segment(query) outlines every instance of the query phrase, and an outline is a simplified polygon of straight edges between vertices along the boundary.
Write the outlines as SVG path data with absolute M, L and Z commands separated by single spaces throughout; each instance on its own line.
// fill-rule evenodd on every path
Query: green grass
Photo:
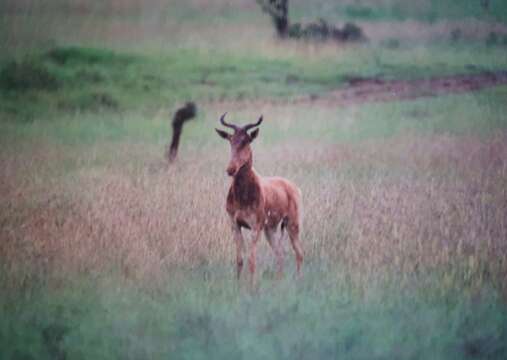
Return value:
M 302 95 L 321 96 L 344 85 L 351 77 L 409 79 L 507 69 L 506 46 L 481 36 L 468 38 L 466 24 L 459 40 L 444 32 L 431 42 L 402 33 L 360 45 L 313 44 L 273 40 L 268 18 L 251 2 L 157 2 L 148 8 L 135 1 L 116 2 L 35 2 L 0 3 L 0 78 L 0 355 L 1 359 L 261 359 L 372 359 L 504 359 L 507 353 L 507 271 L 506 232 L 507 86 L 498 86 L 483 91 L 401 101 L 340 106 L 321 102 L 292 104 L 289 100 Z M 305 252 L 303 279 L 295 279 L 293 253 L 285 243 L 285 275 L 275 281 L 274 257 L 264 239 L 259 246 L 258 286 L 251 290 L 246 279 L 234 281 L 234 248 L 224 208 L 228 182 L 225 171 L 230 154 L 228 145 L 214 133 L 218 117 L 227 110 L 230 121 L 245 124 L 265 114 L 259 137 L 253 145 L 255 167 L 261 174 L 286 176 L 302 188 L 304 208 L 302 241 Z M 479 10 L 479 1 L 343 2 L 293 0 L 290 7 L 294 20 L 313 20 L 320 17 L 339 23 L 352 19 L 375 25 L 381 22 L 407 20 L 459 22 L 473 17 L 481 22 L 507 21 L 503 2 L 492 0 L 490 13 Z M 185 125 L 178 162 L 167 168 L 162 156 L 169 140 L 171 111 L 187 100 L 197 101 L 198 117 Z
M 39 117 L 52 117 L 67 113 L 143 111 L 152 114 L 165 107 L 191 99 L 197 101 L 245 100 L 253 99 L 288 98 L 309 94 L 319 95 L 342 86 L 347 79 L 358 76 L 391 79 L 410 79 L 469 72 L 501 70 L 506 66 L 501 47 L 446 47 L 437 45 L 431 48 L 423 47 L 413 47 L 402 49 L 392 49 L 381 47 L 358 47 L 340 55 L 306 59 L 294 54 L 282 56 L 260 56 L 214 51 L 180 50 L 157 56 L 127 54 L 103 49 L 80 47 L 58 47 L 48 51 L 7 62 L 0 68 L 0 113 L 3 119 L 32 120 Z
M 337 268 L 314 265 L 306 273 L 304 281 L 295 283 L 289 279 L 279 282 L 267 279 L 259 292 L 253 293 L 237 287 L 230 279 L 230 271 L 214 267 L 202 267 L 181 274 L 182 282 L 169 281 L 155 292 L 127 283 L 100 283 L 83 279 L 48 292 L 46 283 L 31 285 L 20 294 L 12 293 L 0 300 L 0 340 L 5 358 L 50 359 L 61 357 L 76 359 L 98 358 L 106 359 L 155 358 L 211 359 L 230 358 L 255 359 L 267 357 L 281 359 L 342 357 L 348 359 L 374 358 L 453 359 L 500 359 L 507 351 L 507 308 L 490 288 L 472 296 L 460 294 L 457 298 L 452 290 L 439 294 L 431 294 L 426 286 L 432 284 L 431 278 L 426 276 L 411 278 L 412 284 L 403 290 L 396 284 L 359 287 L 344 274 L 330 274 Z
M 503 86 L 475 93 L 444 96 L 440 98 L 430 98 L 378 104 L 366 104 L 359 107 L 330 108 L 317 108 L 310 106 L 297 106 L 297 111 L 291 115 L 290 131 L 284 130 L 282 125 L 277 125 L 280 116 L 287 116 L 275 108 L 264 114 L 271 127 L 269 131 L 263 130 L 263 144 L 271 145 L 291 139 L 302 141 L 317 141 L 328 144 L 341 143 L 356 143 L 360 141 L 398 136 L 407 133 L 429 135 L 442 133 L 455 135 L 488 136 L 507 128 L 507 122 L 504 115 L 507 110 L 505 102 L 498 100 L 507 96 L 507 87 Z M 169 114 L 142 117 L 136 111 L 121 113 L 98 113 L 91 112 L 63 113 L 52 120 L 40 115 L 28 122 L 6 121 L 0 123 L 0 140 L 6 145 L 16 146 L 32 139 L 37 138 L 54 143 L 88 146 L 96 143 L 141 142 L 162 146 L 167 143 L 170 135 L 169 122 Z M 209 136 L 218 115 L 213 107 L 202 108 L 195 121 L 186 126 L 184 147 L 197 148 L 216 144 L 217 140 Z M 231 113 L 233 117 L 245 121 L 258 115 L 256 111 L 248 107 L 242 111 Z M 307 120 L 313 116 L 328 119 L 317 126 Z

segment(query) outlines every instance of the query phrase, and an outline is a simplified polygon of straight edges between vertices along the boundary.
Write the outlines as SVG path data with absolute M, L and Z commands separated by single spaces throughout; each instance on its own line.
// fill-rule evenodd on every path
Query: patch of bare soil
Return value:
M 345 88 L 331 92 L 320 98 L 314 99 L 300 99 L 300 101 L 319 101 L 345 105 L 353 103 L 391 101 L 443 95 L 448 94 L 470 92 L 507 83 L 507 71 L 499 72 L 487 72 L 476 74 L 458 75 L 435 77 L 413 80 L 385 80 L 373 78 L 354 78 L 349 80 L 348 84 Z
M 345 106 L 369 102 L 381 102 L 414 99 L 424 97 L 433 97 L 442 95 L 463 93 L 476 91 L 500 85 L 507 84 L 507 71 L 498 71 L 473 74 L 464 74 L 409 80 L 386 80 L 379 78 L 366 78 L 358 77 L 349 79 L 345 87 L 320 95 L 306 95 L 287 100 L 276 99 L 247 101 L 230 101 L 221 102 L 220 106 L 235 109 L 247 106 L 279 105 L 302 104 L 307 104 L 323 106 Z

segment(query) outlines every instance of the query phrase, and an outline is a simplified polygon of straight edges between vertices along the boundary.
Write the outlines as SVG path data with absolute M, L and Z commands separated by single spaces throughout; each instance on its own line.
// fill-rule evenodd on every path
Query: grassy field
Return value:
M 346 86 L 351 78 L 422 79 L 443 75 L 468 74 L 507 70 L 507 9 L 502 2 L 492 0 L 488 11 L 477 2 L 393 1 L 291 2 L 291 15 L 300 22 L 322 17 L 337 23 L 356 21 L 371 40 L 360 44 L 313 43 L 276 40 L 267 18 L 253 1 L 166 1 L 40 2 L 24 0 L 0 3 L 0 177 L 0 354 L 2 359 L 260 359 L 504 359 L 507 355 L 507 85 L 480 91 L 390 102 L 341 104 L 317 101 L 329 92 Z M 302 189 L 304 209 L 302 241 L 305 253 L 302 279 L 296 279 L 293 252 L 285 243 L 285 275 L 277 281 L 273 255 L 266 241 L 260 242 L 258 288 L 234 280 L 234 247 L 225 210 L 229 148 L 212 130 L 225 110 L 238 123 L 252 122 L 262 113 L 265 119 L 253 148 L 255 169 L 263 175 L 283 175 Z M 163 155 L 170 136 L 170 119 L 174 110 L 186 100 L 196 101 L 199 115 L 185 127 L 178 162 L 167 167 Z M 317 100 L 304 104 L 291 101 L 304 94 Z

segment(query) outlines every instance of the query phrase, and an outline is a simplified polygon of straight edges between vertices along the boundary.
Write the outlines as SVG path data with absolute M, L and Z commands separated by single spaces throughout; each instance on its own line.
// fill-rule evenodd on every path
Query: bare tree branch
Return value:
M 187 102 L 184 107 L 177 110 L 173 118 L 172 122 L 172 126 L 173 130 L 171 143 L 166 153 L 166 157 L 170 164 L 172 162 L 176 159 L 179 143 L 182 131 L 183 126 L 185 122 L 195 117 L 196 113 L 196 105 L 192 102 Z

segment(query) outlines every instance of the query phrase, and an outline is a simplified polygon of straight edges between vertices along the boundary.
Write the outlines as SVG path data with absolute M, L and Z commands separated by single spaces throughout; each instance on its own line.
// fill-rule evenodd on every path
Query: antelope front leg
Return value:
M 250 279 L 252 287 L 255 285 L 255 281 L 256 259 L 256 250 L 257 244 L 259 240 L 261 232 L 261 228 L 258 228 L 254 230 L 254 235 L 252 241 L 251 247 L 250 248 L 249 261 Z
M 236 243 L 236 262 L 237 278 L 239 281 L 243 267 L 243 261 L 244 243 L 243 236 L 241 232 L 241 228 L 235 223 L 233 223 L 232 228 L 233 226 L 233 231 L 235 243 Z

